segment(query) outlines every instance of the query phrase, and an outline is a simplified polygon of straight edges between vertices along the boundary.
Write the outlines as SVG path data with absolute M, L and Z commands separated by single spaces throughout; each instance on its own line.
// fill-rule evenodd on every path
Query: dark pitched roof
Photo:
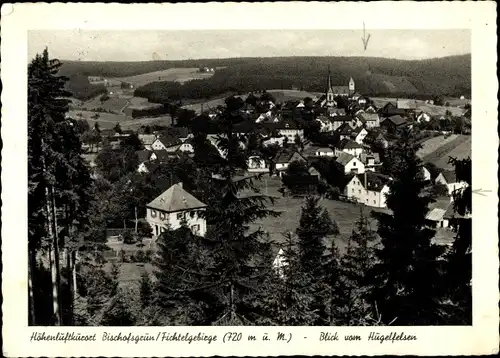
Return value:
M 156 151 L 151 151 L 156 155 L 157 159 L 156 160 L 160 162 L 162 162 L 166 161 L 171 158 L 178 157 L 178 155 L 174 153 L 166 151 L 167 150 L 154 150 Z
M 456 175 L 454 170 L 445 170 L 441 172 L 443 175 L 447 183 L 455 183 L 457 179 L 456 180 Z
M 143 163 L 144 162 L 149 161 L 150 155 L 151 155 L 151 151 L 143 150 L 139 150 L 141 151 L 136 151 L 136 152 L 138 159 L 139 163 Z
M 207 205 L 203 203 L 186 191 L 183 188 L 181 183 L 172 186 L 167 190 L 152 201 L 146 206 L 148 207 L 166 212 L 174 212 L 193 209 L 202 208 L 206 207 Z
M 353 130 L 351 126 L 346 122 L 343 122 L 336 130 L 336 132 L 340 135 L 349 135 L 351 134 Z
M 351 122 L 353 119 L 353 117 L 348 115 L 339 115 L 332 117 L 331 121 L 334 122 Z
M 350 139 L 346 138 L 342 139 L 339 144 L 339 149 L 343 150 L 346 149 L 353 149 L 362 148 L 362 146 L 356 142 Z
M 290 161 L 294 155 L 296 153 L 300 155 L 297 151 L 289 150 L 281 150 L 283 151 L 278 152 L 274 159 L 274 162 L 283 164 L 284 163 L 289 163 Z
M 173 136 L 169 135 L 163 135 L 163 134 L 157 139 L 166 147 L 170 147 L 182 144 L 182 141 L 179 139 Z
M 386 121 L 390 121 L 392 123 L 397 126 L 405 125 L 407 122 L 407 120 L 399 115 L 395 115 L 387 118 L 384 122 Z
M 355 158 L 354 156 L 348 153 L 342 152 L 344 153 L 340 153 L 340 154 L 335 160 L 335 161 L 343 166 L 347 165 L 353 158 Z
M 384 186 L 390 182 L 390 178 L 388 176 L 377 173 L 367 171 L 363 174 L 357 174 L 357 177 L 362 184 L 367 190 L 380 192 Z M 366 177 L 366 184 L 365 181 L 365 175 Z

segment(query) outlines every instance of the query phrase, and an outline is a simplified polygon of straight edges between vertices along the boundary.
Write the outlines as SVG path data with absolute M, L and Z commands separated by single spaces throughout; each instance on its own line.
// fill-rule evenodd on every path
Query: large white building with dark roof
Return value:
M 174 230 L 180 228 L 183 220 L 185 220 L 187 225 L 195 235 L 202 236 L 206 234 L 207 228 L 206 221 L 203 214 L 208 206 L 183 189 L 182 182 L 172 186 L 152 201 L 146 205 L 147 212 L 146 217 L 147 222 L 152 226 L 154 238 L 156 238 L 169 228 Z

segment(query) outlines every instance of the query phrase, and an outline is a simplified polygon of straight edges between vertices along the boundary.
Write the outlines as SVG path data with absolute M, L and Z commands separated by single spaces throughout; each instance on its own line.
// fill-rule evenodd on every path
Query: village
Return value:
M 403 98 L 390 101 L 379 107 L 376 102 L 356 91 L 355 80 L 351 77 L 344 86 L 333 85 L 328 71 L 324 93 L 313 98 L 276 100 L 272 91 L 258 91 L 236 97 L 244 102 L 241 111 L 241 121 L 234 125 L 234 133 L 242 140 L 242 148 L 248 152 L 247 170 L 240 175 L 259 177 L 258 184 L 263 193 L 278 198 L 273 207 L 282 211 L 288 225 L 281 227 L 269 219 L 253 224 L 253 228 L 262 228 L 277 242 L 282 241 L 284 233 L 294 230 L 304 198 L 311 195 L 321 196 L 323 204 L 333 216 L 340 218 L 341 240 L 337 239 L 341 248 L 346 245 L 342 238 L 348 238 L 361 209 L 368 214 L 372 211 L 387 211 L 386 198 L 392 178 L 384 172 L 384 158 L 390 145 L 406 127 L 416 132 L 422 142 L 430 138 L 441 138 L 445 143 L 450 136 L 470 138 L 470 102 L 458 117 L 447 110 L 445 115 L 433 115 L 418 109 L 416 100 Z M 194 154 L 194 135 L 201 131 L 216 152 L 223 158 L 226 154 L 218 145 L 220 135 L 216 124 L 225 106 L 220 105 L 194 114 L 180 126 L 173 119 L 168 127 L 142 125 L 138 130 L 121 130 L 119 123 L 112 129 L 98 129 L 101 140 L 116 150 L 130 136 L 138 137 L 140 149 L 136 150 L 137 165 L 136 172 L 145 177 L 170 164 L 172 159 L 192 158 Z M 150 257 L 158 237 L 168 228 L 179 228 L 184 218 L 194 234 L 204 236 L 207 231 L 207 223 L 201 214 L 209 204 L 201 201 L 183 187 L 180 181 L 168 187 L 157 197 L 151 197 L 147 205 L 139 210 L 147 214 L 138 220 L 151 227 L 151 234 L 140 238 L 135 231 L 138 247 L 125 244 L 120 228 L 108 228 L 108 246 L 113 249 L 106 257 L 126 256 L 125 251 L 132 257 L 145 246 Z M 435 243 L 442 245 L 451 245 L 453 238 L 453 192 L 467 184 L 457 180 L 453 169 L 448 166 L 441 167 L 423 162 L 422 174 L 427 184 L 427 190 L 435 195 L 435 201 L 430 205 L 427 219 L 435 223 L 436 231 Z M 95 161 L 102 144 L 91 142 L 92 146 L 82 140 L 89 153 L 84 155 L 90 163 L 95 178 L 99 176 Z M 147 104 L 151 108 L 158 108 L 156 104 Z

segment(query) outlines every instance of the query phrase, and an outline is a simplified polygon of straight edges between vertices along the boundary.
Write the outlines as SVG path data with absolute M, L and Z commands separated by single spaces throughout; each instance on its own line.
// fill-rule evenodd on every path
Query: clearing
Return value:
M 456 106 L 449 105 L 449 107 L 441 106 L 437 106 L 425 103 L 425 101 L 420 100 L 416 100 L 417 108 L 417 113 L 422 111 L 428 113 L 433 116 L 444 115 L 448 109 L 453 116 L 460 116 L 464 114 L 465 110 Z M 382 107 L 389 102 L 396 104 L 397 98 L 378 97 L 374 97 L 370 99 L 372 99 L 377 107 Z
M 152 82 L 167 81 L 179 82 L 181 83 L 196 79 L 201 79 L 210 78 L 215 73 L 202 73 L 198 72 L 198 68 L 171 68 L 166 70 L 151 72 L 133 76 L 112 78 L 112 80 L 124 82 L 131 84 L 136 88 L 147 84 Z
M 459 159 L 464 159 L 471 156 L 471 136 L 463 135 L 452 135 L 444 140 L 444 136 L 435 137 L 428 140 L 423 143 L 423 147 L 417 154 L 421 157 L 424 162 L 430 162 L 443 169 L 453 169 L 452 164 L 448 163 L 450 156 Z

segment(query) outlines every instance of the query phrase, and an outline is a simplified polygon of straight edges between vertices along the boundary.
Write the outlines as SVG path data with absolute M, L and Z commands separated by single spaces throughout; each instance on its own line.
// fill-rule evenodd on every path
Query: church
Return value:
M 335 102 L 334 98 L 338 96 L 343 96 L 348 97 L 355 93 L 355 83 L 352 77 L 350 78 L 348 86 L 332 86 L 331 75 L 330 67 L 329 66 L 328 71 L 327 85 L 325 93 L 326 97 L 326 107 L 335 107 Z

